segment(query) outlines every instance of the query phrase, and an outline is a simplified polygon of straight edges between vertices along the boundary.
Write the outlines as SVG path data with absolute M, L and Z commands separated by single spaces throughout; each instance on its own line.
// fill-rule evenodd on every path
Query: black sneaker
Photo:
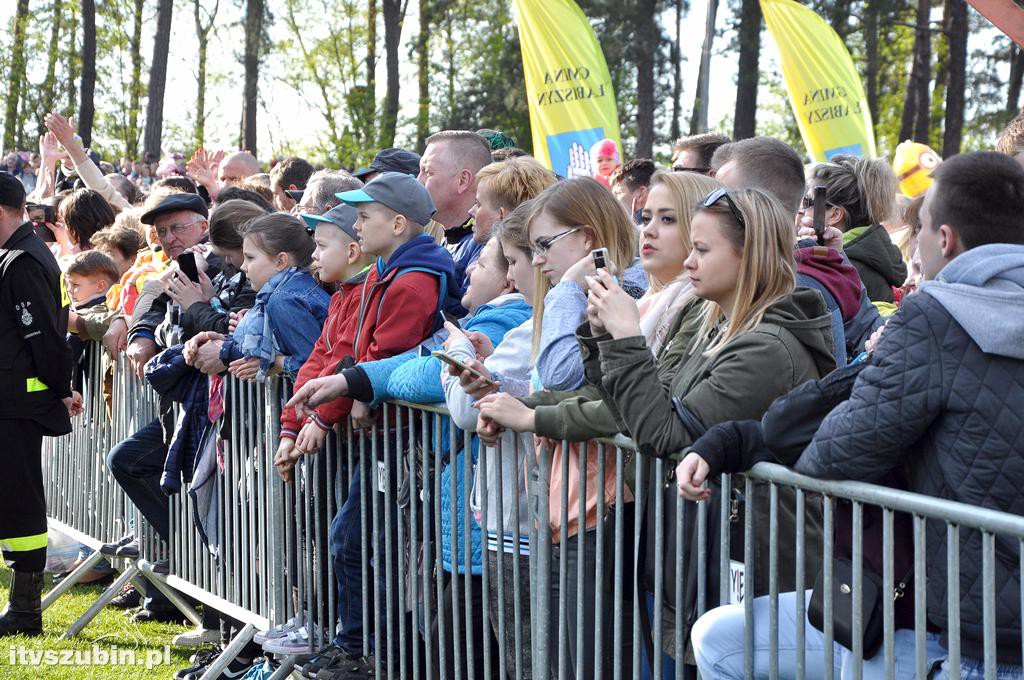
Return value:
M 134 540 L 117 548 L 115 554 L 117 557 L 134 559 L 139 557 L 141 553 L 139 543 Z
M 142 602 L 142 597 L 134 585 L 129 583 L 124 588 L 119 595 L 115 596 L 108 604 L 108 606 L 117 609 L 132 609 L 140 606 Z
M 237 657 L 231 661 L 223 671 L 212 680 L 239 680 L 245 676 L 252 667 L 253 663 L 253 659 L 244 660 Z M 184 680 L 198 680 L 203 677 L 209 667 L 219 657 L 213 657 L 204 667 L 194 672 L 190 675 L 186 675 Z
M 103 544 L 99 550 L 102 554 L 109 556 L 117 556 L 118 549 L 135 541 L 134 535 L 130 534 L 113 543 Z
M 343 657 L 350 659 L 359 658 L 351 656 L 340 647 L 332 643 L 326 647 L 316 652 L 298 655 L 295 661 L 295 666 L 305 678 L 313 679 L 321 669 L 330 665 L 340 658 Z
M 174 676 L 175 680 L 182 680 L 195 672 L 206 668 L 215 659 L 219 656 L 222 651 L 221 647 L 214 647 L 201 649 L 191 656 L 189 661 L 192 665 L 190 667 L 182 669 L 176 672 Z
M 375 674 L 374 661 L 373 657 L 363 657 L 356 659 L 336 659 L 335 663 L 321 669 L 316 676 L 316 680 L 359 680 L 376 678 L 382 680 L 387 676 L 383 673 L 379 676 Z
M 168 609 L 160 609 L 154 610 L 143 608 L 137 612 L 132 616 L 132 620 L 137 623 L 142 623 L 153 622 L 183 624 L 187 623 L 187 618 L 176 609 L 172 608 Z

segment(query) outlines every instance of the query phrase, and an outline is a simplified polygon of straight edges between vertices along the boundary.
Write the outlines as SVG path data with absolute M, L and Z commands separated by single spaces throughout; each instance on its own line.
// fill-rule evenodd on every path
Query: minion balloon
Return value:
M 903 194 L 910 198 L 914 198 L 924 193 L 933 182 L 930 173 L 942 162 L 940 157 L 927 145 L 907 140 L 896 146 L 893 162 L 893 169 L 899 180 L 899 186 Z

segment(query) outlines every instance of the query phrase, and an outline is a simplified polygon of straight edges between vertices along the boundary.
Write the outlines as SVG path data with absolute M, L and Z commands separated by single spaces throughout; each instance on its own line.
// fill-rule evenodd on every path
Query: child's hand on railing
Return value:
M 229 312 L 228 334 L 233 334 L 238 325 L 238 324 L 248 311 L 248 309 L 244 309 L 237 312 Z
M 351 413 L 352 420 L 355 427 L 361 429 L 367 429 L 372 427 L 376 420 L 376 411 L 372 409 L 365 403 L 358 401 L 354 401 Z
M 691 450 L 677 466 L 675 473 L 679 491 L 679 495 L 688 500 L 695 501 L 708 500 L 711 496 L 711 490 L 703 486 L 709 472 L 709 464 L 697 453 Z
M 298 456 L 293 456 L 295 445 L 295 441 L 289 438 L 281 439 L 273 462 L 279 476 L 284 482 L 289 483 L 293 482 L 293 470 Z
M 295 442 L 294 447 L 296 451 L 306 454 L 314 454 L 319 452 L 324 445 L 326 440 L 327 432 L 310 419 L 302 428 Z

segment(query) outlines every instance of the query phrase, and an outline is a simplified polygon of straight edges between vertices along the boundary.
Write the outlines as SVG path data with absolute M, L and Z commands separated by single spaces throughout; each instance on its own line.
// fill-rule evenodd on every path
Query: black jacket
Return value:
M 34 234 L 31 222 L 17 229 L 0 249 L 0 419 L 30 419 L 36 421 L 52 436 L 71 432 L 70 419 L 62 399 L 71 395 L 72 353 L 66 341 L 69 300 L 61 282 L 61 273 L 56 261 L 46 245 Z
M 907 299 L 891 320 L 870 364 L 859 376 L 850 397 L 827 416 L 796 465 L 797 471 L 820 478 L 849 479 L 876 482 L 895 469 L 905 471 L 911 491 L 985 508 L 1024 515 L 1024 430 L 1020 408 L 1024 398 L 1024 360 L 985 352 L 934 296 L 923 291 Z M 1018 542 L 996 536 L 995 577 L 997 642 L 1000 663 L 1020 663 L 1020 579 Z M 982 534 L 962 526 L 960 530 L 960 620 L 964 656 L 982 659 L 983 621 Z M 942 521 L 927 522 L 928 618 L 942 630 L 947 630 L 946 526 Z

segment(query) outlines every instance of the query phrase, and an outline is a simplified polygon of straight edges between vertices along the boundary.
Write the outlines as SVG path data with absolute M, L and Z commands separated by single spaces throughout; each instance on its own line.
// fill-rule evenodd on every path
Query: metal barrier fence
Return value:
M 780 675 L 779 624 L 779 593 L 808 590 L 821 566 L 824 572 L 824 674 L 833 678 L 833 559 L 840 543 L 852 546 L 852 627 L 862 624 L 864 512 L 880 513 L 883 559 L 884 677 L 895 677 L 894 561 L 912 553 L 916 677 L 926 678 L 926 577 L 937 570 L 960 574 L 960 547 L 969 532 L 980 532 L 984 580 L 984 676 L 995 678 L 997 629 L 996 564 L 1011 550 L 1018 578 L 1024 543 L 1024 518 L 866 484 L 823 482 L 764 462 L 735 480 L 724 474 L 710 502 L 695 504 L 678 498 L 670 460 L 641 455 L 626 437 L 583 443 L 543 441 L 527 448 L 519 437 L 503 438 L 496 447 L 481 446 L 475 437 L 456 428 L 442 407 L 394 403 L 383 405 L 376 425 L 365 431 L 347 425 L 329 439 L 324 451 L 301 459 L 292 484 L 281 483 L 273 466 L 280 412 L 290 387 L 277 379 L 263 385 L 228 379 L 212 495 L 201 505 L 184 491 L 171 499 L 170 575 L 163 577 L 150 569 L 159 546 L 151 541 L 134 567 L 161 588 L 184 595 L 243 623 L 229 649 L 239 651 L 257 630 L 296 617 L 307 626 L 312 651 L 338 638 L 373 660 L 378 678 L 695 678 L 689 629 L 706 610 L 730 602 L 742 604 L 744 677 L 755 675 L 755 629 L 768 625 L 767 678 Z M 52 444 L 47 457 L 50 515 L 92 546 L 121 537 L 132 510 L 102 463 L 106 450 L 153 416 L 154 397 L 120 366 L 116 372 L 112 421 L 105 421 L 101 394 L 91 387 L 75 433 Z M 960 579 L 953 576 L 947 598 L 950 661 L 957 669 L 960 657 Z M 808 633 L 803 597 L 796 597 L 795 660 L 795 678 L 810 677 L 804 643 Z M 944 565 L 927 562 L 927 523 L 943 523 L 948 542 Z M 768 621 L 755 618 L 752 596 L 768 596 Z M 862 678 L 861 647 L 856 636 L 849 672 Z M 902 544 L 896 526 L 906 520 L 912 528 L 912 545 Z M 203 519 L 209 545 L 200 540 L 196 519 Z M 839 511 L 850 518 L 850 529 L 836 525 Z M 283 677 L 293 669 L 291 657 L 274 676 Z M 103 367 L 93 358 L 92 383 Z

